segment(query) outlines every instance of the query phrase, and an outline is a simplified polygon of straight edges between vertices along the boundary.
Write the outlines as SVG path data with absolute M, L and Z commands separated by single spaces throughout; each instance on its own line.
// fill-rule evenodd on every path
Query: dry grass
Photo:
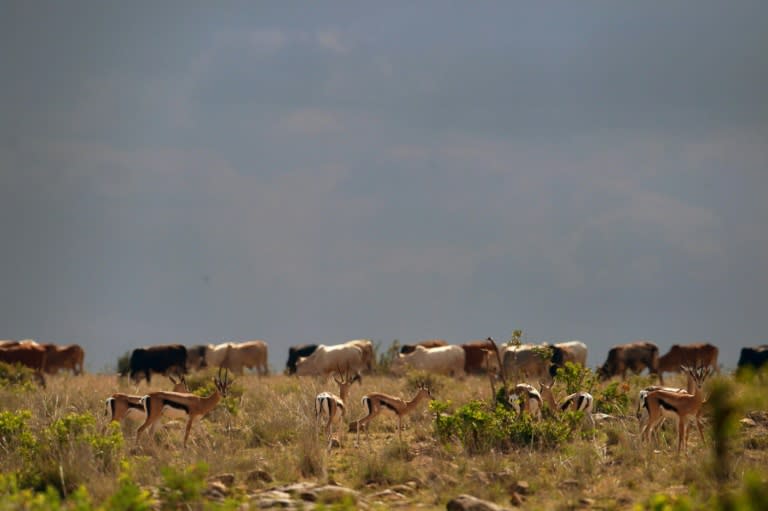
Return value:
M 469 455 L 459 443 L 436 441 L 431 413 L 425 403 L 407 419 L 402 443 L 398 439 L 395 415 L 385 412 L 370 424 L 371 442 L 362 433 L 360 447 L 355 447 L 355 434 L 336 427 L 341 445 L 327 452 L 323 433 L 314 420 L 314 395 L 323 390 L 337 391 L 334 381 L 281 376 L 243 376 L 235 383 L 235 396 L 193 427 L 188 449 L 182 449 L 183 424 L 170 424 L 151 440 L 147 437 L 135 445 L 135 423 L 123 427 L 124 443 L 113 464 L 105 468 L 89 446 L 63 447 L 60 453 L 47 449 L 38 462 L 62 468 L 64 478 L 85 486 L 95 501 L 106 499 L 117 490 L 120 459 L 129 460 L 135 481 L 145 488 L 161 485 L 163 467 L 188 467 L 205 461 L 211 475 L 231 473 L 251 491 L 269 484 L 256 481 L 245 483 L 247 473 L 262 468 L 274 478 L 272 485 L 302 481 L 331 482 L 369 493 L 401 485 L 412 489 L 407 501 L 425 508 L 443 509 L 450 497 L 466 492 L 507 506 L 520 481 L 527 483 L 526 507 L 537 509 L 568 509 L 591 506 L 607 509 L 624 509 L 657 493 L 689 493 L 696 502 L 705 502 L 717 490 L 713 480 L 711 447 L 702 445 L 696 433 L 690 436 L 688 456 L 675 456 L 676 432 L 669 428 L 661 433 L 657 451 L 641 443 L 632 401 L 626 418 L 600 424 L 596 433 L 577 433 L 574 440 L 556 449 L 520 448 Z M 103 400 L 115 391 L 143 393 L 151 389 L 144 384 L 137 389 L 113 376 L 91 374 L 78 377 L 62 376 L 51 378 L 46 391 L 20 392 L 0 388 L 1 411 L 30 410 L 29 428 L 39 439 L 54 421 L 73 413 L 91 416 L 100 435 L 110 433 Z M 765 423 L 734 432 L 729 485 L 736 486 L 747 471 L 756 470 L 765 478 L 768 461 L 768 430 Z M 488 378 L 472 377 L 459 380 L 431 376 L 434 397 L 454 408 L 475 399 L 488 399 L 491 394 Z M 360 398 L 365 392 L 379 391 L 410 398 L 415 393 L 416 377 L 396 379 L 384 376 L 365 376 L 361 385 L 353 385 L 348 401 L 347 421 L 364 416 Z M 750 410 L 767 408 L 763 387 L 734 383 L 739 398 L 749 403 Z M 18 472 L 23 464 L 36 463 L 16 455 L 0 457 L 1 472 Z M 647 379 L 636 378 L 623 388 L 633 398 Z M 170 386 L 159 377 L 152 390 Z M 197 384 L 205 383 L 207 375 L 191 379 Z M 561 398 L 565 389 L 555 387 Z

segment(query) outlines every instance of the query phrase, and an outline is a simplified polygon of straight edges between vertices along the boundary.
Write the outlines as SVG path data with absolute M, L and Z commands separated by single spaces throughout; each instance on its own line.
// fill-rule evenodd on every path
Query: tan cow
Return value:
M 503 350 L 502 361 L 504 372 L 507 378 L 511 378 L 513 382 L 528 381 L 543 381 L 547 382 L 551 381 L 550 371 L 552 350 L 550 346 L 546 345 L 523 344 L 515 346 L 508 346 Z
M 36 378 L 43 387 L 45 387 L 45 379 L 43 375 L 46 363 L 47 354 L 46 349 L 38 345 L 23 345 L 18 345 L 0 348 L 0 361 L 12 365 L 19 364 L 33 370 Z
M 53 344 L 46 344 L 42 346 L 47 350 L 47 357 L 45 371 L 49 374 L 57 374 L 61 369 L 70 370 L 76 375 L 82 374 L 83 370 L 84 356 L 84 350 L 79 344 L 72 344 L 64 346 L 60 346 Z
M 239 343 L 230 343 L 225 359 L 221 367 L 228 369 L 237 374 L 242 375 L 245 368 L 251 369 L 255 368 L 260 376 L 269 374 L 268 361 L 268 346 L 266 342 L 261 340 L 253 340 Z
M 680 372 L 681 366 L 698 367 L 710 367 L 714 370 L 717 370 L 717 362 L 719 351 L 717 347 L 708 343 L 691 343 L 693 344 L 681 345 L 675 344 L 671 346 L 668 352 L 659 358 L 659 377 L 661 385 L 664 385 L 663 376 L 663 372 Z

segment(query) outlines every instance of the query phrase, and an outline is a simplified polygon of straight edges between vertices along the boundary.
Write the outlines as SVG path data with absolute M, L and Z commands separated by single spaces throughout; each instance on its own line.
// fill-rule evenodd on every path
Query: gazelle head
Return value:
M 422 383 L 418 385 L 418 391 L 417 396 L 421 398 L 426 397 L 428 397 L 430 400 L 434 398 L 433 397 L 431 393 L 431 390 L 426 384 Z
M 348 364 L 344 372 L 341 371 L 340 367 L 337 366 L 337 373 L 333 377 L 335 382 L 340 386 L 350 386 L 356 381 L 362 384 L 362 378 L 359 372 L 355 372 L 353 376 L 349 370 Z
M 683 372 L 688 376 L 689 376 L 695 385 L 697 390 L 701 390 L 707 377 L 711 374 L 712 368 L 708 366 L 700 366 L 694 367 L 682 365 L 680 367 Z
M 174 384 L 173 391 L 178 392 L 188 392 L 189 390 L 187 383 L 185 379 L 184 375 L 180 375 L 178 380 L 175 379 L 171 373 L 168 376 L 171 382 Z
M 226 397 L 229 389 L 234 380 L 229 380 L 228 374 L 228 370 L 224 368 L 224 375 L 222 379 L 222 367 L 219 368 L 217 375 L 213 380 L 217 390 L 222 397 Z

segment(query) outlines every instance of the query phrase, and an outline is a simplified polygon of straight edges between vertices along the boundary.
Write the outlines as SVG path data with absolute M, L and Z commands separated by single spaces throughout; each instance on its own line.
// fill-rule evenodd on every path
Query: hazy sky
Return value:
M 35 2 L 5 0 L 0 7 L 0 338 L 81 343 L 91 371 L 113 365 L 118 355 L 141 345 L 179 342 L 191 344 L 260 338 L 269 341 L 271 364 L 282 369 L 289 345 L 308 342 L 331 344 L 363 336 L 388 343 L 441 337 L 455 344 L 492 335 L 501 342 L 521 328 L 529 342 L 581 339 L 589 345 L 591 366 L 601 362 L 610 346 L 642 338 L 653 340 L 665 351 L 670 344 L 709 340 L 720 346 L 723 364 L 734 366 L 741 346 L 768 342 L 768 3 L 764 2 L 373 2 Z

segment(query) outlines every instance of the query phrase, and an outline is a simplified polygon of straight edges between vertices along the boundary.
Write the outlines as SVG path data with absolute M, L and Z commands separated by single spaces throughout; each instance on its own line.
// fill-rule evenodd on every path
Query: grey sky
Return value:
M 531 342 L 581 339 L 589 344 L 591 365 L 601 362 L 610 345 L 647 337 L 665 349 L 674 342 L 712 341 L 720 347 L 724 364 L 734 366 L 740 346 L 766 342 L 768 296 L 768 5 L 763 2 L 664 2 L 620 3 L 406 2 L 367 3 L 205 2 L 5 2 L 0 7 L 0 283 L 0 337 L 81 343 L 87 350 L 87 366 L 97 371 L 133 347 L 157 343 L 201 343 L 262 338 L 270 342 L 272 365 L 282 367 L 290 344 L 368 337 L 385 342 L 441 337 L 455 343 L 492 336 L 501 341 L 520 328 Z

